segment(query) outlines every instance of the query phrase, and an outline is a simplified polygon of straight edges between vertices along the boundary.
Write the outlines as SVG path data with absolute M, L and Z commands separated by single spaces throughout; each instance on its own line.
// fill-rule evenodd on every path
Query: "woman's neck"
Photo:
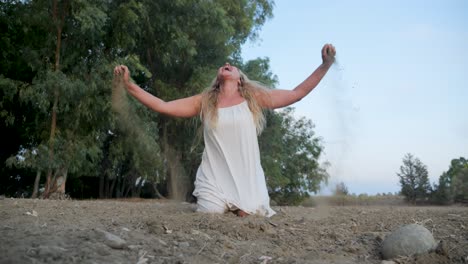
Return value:
M 228 97 L 232 97 L 236 95 L 239 95 L 238 85 L 237 81 L 233 81 L 227 80 L 222 85 L 220 92 L 220 96 L 230 98 Z
M 217 107 L 220 108 L 229 107 L 233 105 L 236 105 L 242 102 L 244 99 L 240 93 L 238 87 L 237 82 L 225 82 L 221 87 L 221 88 L 220 92 L 218 96 Z

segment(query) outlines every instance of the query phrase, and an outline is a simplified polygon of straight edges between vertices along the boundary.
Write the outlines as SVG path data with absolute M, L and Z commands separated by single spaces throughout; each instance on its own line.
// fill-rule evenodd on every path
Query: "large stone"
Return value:
M 421 225 L 417 224 L 411 224 L 399 228 L 393 232 L 385 238 L 382 244 L 382 254 L 384 259 L 391 259 L 400 256 L 408 256 L 418 254 L 422 254 L 426 253 L 435 248 L 437 244 L 434 239 L 430 231 Z

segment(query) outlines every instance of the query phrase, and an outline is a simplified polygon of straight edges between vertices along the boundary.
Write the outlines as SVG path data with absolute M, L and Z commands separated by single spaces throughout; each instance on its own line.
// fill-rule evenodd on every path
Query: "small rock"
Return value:
M 195 235 L 200 235 L 204 237 L 209 240 L 213 239 L 207 234 L 198 230 L 192 230 L 192 234 Z
M 131 250 L 139 250 L 143 247 L 140 245 L 130 245 L 127 247 Z
M 126 242 L 126 241 L 115 235 L 110 233 L 103 230 L 97 230 L 105 235 L 105 244 L 114 249 L 123 249 L 127 247 Z
M 185 248 L 190 246 L 191 245 L 187 242 L 182 242 L 178 243 L 179 248 L 180 247 L 184 247 Z
M 157 239 L 159 243 L 165 246 L 167 246 L 167 243 L 164 241 L 160 239 Z
M 26 212 L 27 215 L 30 215 L 36 217 L 38 216 L 38 213 L 34 210 L 31 211 L 33 212 Z
M 56 246 L 37 246 L 39 247 L 34 247 L 29 249 L 26 253 L 28 256 L 39 257 L 46 257 L 56 258 L 65 254 L 68 250 L 64 248 Z
M 5 198 L 5 196 L 4 195 L 0 195 L 0 200 L 4 200 Z
M 229 241 L 225 241 L 223 245 L 225 247 L 229 249 L 233 249 L 234 248 L 234 244 L 233 243 Z
M 106 247 L 103 245 L 99 246 L 98 246 L 94 249 L 99 255 L 103 256 L 107 256 L 111 255 L 110 250 Z
M 396 264 L 396 262 L 392 261 L 384 260 L 380 263 L 383 264 Z
M 265 264 L 270 260 L 272 260 L 272 257 L 268 256 L 262 256 L 258 259 L 262 261 L 261 264 Z
M 391 259 L 400 256 L 407 256 L 426 253 L 435 248 L 436 247 L 436 243 L 430 231 L 421 225 L 417 224 L 411 224 L 399 228 L 386 237 L 382 244 L 382 253 L 385 260 Z

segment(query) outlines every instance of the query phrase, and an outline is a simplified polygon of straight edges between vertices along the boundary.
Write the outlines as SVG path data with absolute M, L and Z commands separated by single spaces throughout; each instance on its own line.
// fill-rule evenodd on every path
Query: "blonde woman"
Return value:
M 257 135 L 263 130 L 264 122 L 263 109 L 274 109 L 288 106 L 302 99 L 316 87 L 334 62 L 336 52 L 334 46 L 327 43 L 322 49 L 322 64 L 305 80 L 292 90 L 267 89 L 258 83 L 250 80 L 238 69 L 228 63 L 219 68 L 217 76 L 210 87 L 202 93 L 189 97 L 172 101 L 166 102 L 145 91 L 130 81 L 130 74 L 128 68 L 123 65 L 115 67 L 114 74 L 121 75 L 128 92 L 146 106 L 159 113 L 176 117 L 193 117 L 199 115 L 202 119 L 204 127 L 204 136 L 205 148 L 200 166 L 197 172 L 193 195 L 197 197 L 197 212 L 222 213 L 231 211 L 240 216 L 255 214 L 271 217 L 275 212 L 271 208 L 264 173 L 260 163 L 260 156 Z

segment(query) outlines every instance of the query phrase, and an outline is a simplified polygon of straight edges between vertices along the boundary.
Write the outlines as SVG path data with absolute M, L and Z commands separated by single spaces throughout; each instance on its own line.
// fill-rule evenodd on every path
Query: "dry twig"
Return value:
M 207 245 L 207 243 L 205 243 L 201 249 L 195 254 L 198 255 L 204 250 L 204 249 Z

